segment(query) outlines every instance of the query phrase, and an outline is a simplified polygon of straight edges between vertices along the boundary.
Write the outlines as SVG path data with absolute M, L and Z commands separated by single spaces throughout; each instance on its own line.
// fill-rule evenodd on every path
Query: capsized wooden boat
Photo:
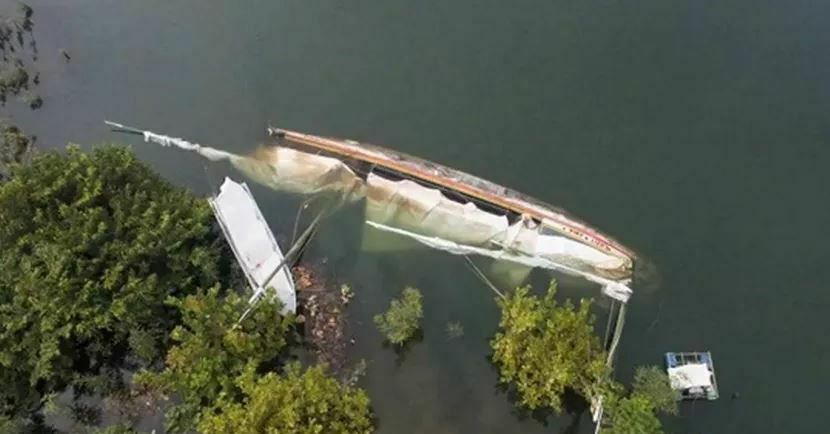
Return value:
M 345 160 L 356 173 L 381 170 L 441 189 L 445 193 L 455 192 L 483 207 L 499 210 L 514 218 L 520 215 L 527 216 L 569 238 L 593 247 L 623 260 L 618 270 L 619 277 L 630 277 L 636 254 L 609 236 L 604 234 L 563 210 L 508 188 L 467 173 L 407 154 L 371 144 L 361 143 L 351 140 L 319 136 L 283 129 L 269 128 L 269 134 L 278 141 L 278 145 L 310 148 Z M 366 168 L 361 170 L 361 164 Z
M 107 122 L 117 130 L 143 136 L 145 141 L 194 152 L 211 161 L 227 161 L 251 179 L 274 190 L 306 195 L 335 194 L 351 201 L 365 200 L 367 225 L 379 230 L 405 236 L 422 244 L 458 255 L 478 255 L 531 268 L 549 269 L 575 275 L 600 284 L 605 295 L 624 302 L 629 299 L 635 254 L 615 240 L 560 209 L 484 179 L 429 161 L 374 145 L 280 129 L 268 128 L 274 141 L 244 156 L 175 138 Z

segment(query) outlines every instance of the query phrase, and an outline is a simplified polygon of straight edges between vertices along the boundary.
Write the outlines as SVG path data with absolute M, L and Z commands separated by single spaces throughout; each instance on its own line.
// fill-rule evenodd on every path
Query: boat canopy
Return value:
M 703 363 L 697 364 L 690 364 L 668 368 L 668 375 L 672 389 L 677 390 L 681 390 L 693 388 L 712 387 L 711 374 L 707 365 Z

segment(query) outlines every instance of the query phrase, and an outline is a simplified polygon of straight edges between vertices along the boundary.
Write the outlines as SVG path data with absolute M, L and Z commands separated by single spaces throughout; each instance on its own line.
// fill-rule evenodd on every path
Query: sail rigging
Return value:
M 373 145 L 283 130 L 268 129 L 276 143 L 261 146 L 248 155 L 239 155 L 178 139 L 109 122 L 114 128 L 142 135 L 145 140 L 194 152 L 212 161 L 226 160 L 252 180 L 275 190 L 308 195 L 326 192 L 337 193 L 346 201 L 364 200 L 366 224 L 383 232 L 398 234 L 430 247 L 455 254 L 484 256 L 528 267 L 547 269 L 578 276 L 601 285 L 607 296 L 626 303 L 631 294 L 630 284 L 635 256 L 630 249 L 562 210 L 475 176 L 432 162 Z

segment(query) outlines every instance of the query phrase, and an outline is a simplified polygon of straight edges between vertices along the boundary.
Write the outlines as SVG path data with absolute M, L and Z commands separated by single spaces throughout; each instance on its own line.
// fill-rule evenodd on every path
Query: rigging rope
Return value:
M 623 327 L 625 322 L 626 304 L 624 303 L 620 305 L 617 322 L 615 326 L 614 334 L 609 351 L 608 356 L 607 363 L 610 367 L 614 358 L 617 347 L 621 338 L 622 332 Z
M 504 294 L 498 290 L 496 286 L 487 278 L 473 262 L 467 254 L 463 256 L 466 261 L 468 266 L 473 270 L 474 274 L 502 299 L 506 298 Z
M 302 252 L 316 232 L 317 226 L 320 220 L 327 210 L 325 209 L 319 213 L 295 243 L 286 254 L 280 263 L 269 275 L 263 282 L 269 282 L 283 267 L 287 265 L 292 258 Z M 240 317 L 237 324 L 242 322 L 253 310 L 267 288 L 259 287 L 249 301 L 249 306 Z
M 613 317 L 614 311 L 616 307 L 616 304 L 614 299 L 611 300 L 611 305 L 609 309 L 608 320 L 607 318 L 606 328 L 603 340 L 603 345 L 607 347 L 609 343 L 609 337 L 611 330 L 611 325 L 613 321 Z

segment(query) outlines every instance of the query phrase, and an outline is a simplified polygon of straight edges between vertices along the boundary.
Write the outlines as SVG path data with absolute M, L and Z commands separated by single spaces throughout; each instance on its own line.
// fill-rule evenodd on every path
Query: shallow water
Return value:
M 715 3 L 647 1 L 638 2 L 490 1 L 237 1 L 199 0 L 122 2 L 33 0 L 45 107 L 33 113 L 4 108 L 48 146 L 128 140 L 142 158 L 171 181 L 206 194 L 228 169 L 204 166 L 195 157 L 110 134 L 101 121 L 110 118 L 240 152 L 264 139 L 266 124 L 380 143 L 477 174 L 565 208 L 590 221 L 649 258 L 660 272 L 659 287 L 635 293 L 620 351 L 619 377 L 629 378 L 635 364 L 659 364 L 664 351 L 712 350 L 721 388 L 721 400 L 683 405 L 680 417 L 666 420 L 672 432 L 819 432 L 829 348 L 822 317 L 830 301 L 825 227 L 830 211 L 824 192 L 829 181 L 830 46 L 829 3 L 813 1 L 729 0 Z M 356 255 L 361 229 L 347 213 L 319 236 L 313 251 L 329 256 L 332 269 L 358 292 L 354 307 L 355 356 L 367 358 L 369 373 L 364 380 L 379 416 L 381 433 L 591 432 L 586 419 L 573 429 L 565 416 L 548 429 L 533 419 L 519 420 L 505 396 L 495 390 L 495 375 L 486 360 L 488 340 L 498 317 L 491 295 L 454 257 L 427 251 L 398 254 Z M 424 290 L 427 320 L 423 338 L 397 363 L 394 351 L 383 348 L 370 319 L 407 283 Z M 276 233 L 289 233 L 297 201 L 254 189 Z M 465 337 L 448 342 L 444 329 L 449 320 L 464 324 Z M 57 53 L 62 47 L 73 56 L 68 64 Z M 562 290 L 581 293 L 571 282 Z

